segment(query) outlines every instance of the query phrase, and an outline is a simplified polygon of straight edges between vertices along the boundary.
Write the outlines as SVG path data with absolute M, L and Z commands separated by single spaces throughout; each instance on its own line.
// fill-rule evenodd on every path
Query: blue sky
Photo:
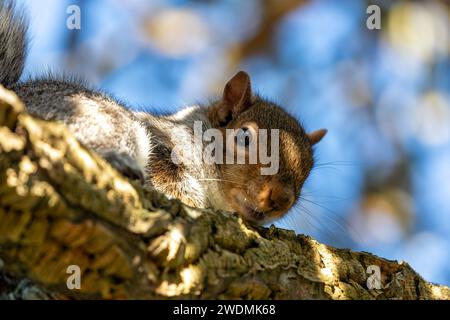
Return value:
M 449 32 L 439 28 L 449 23 L 438 4 L 404 3 L 386 0 L 382 13 L 382 30 L 373 32 L 365 27 L 366 11 L 363 1 L 310 1 L 286 15 L 276 26 L 270 37 L 270 47 L 245 58 L 236 65 L 229 62 L 231 49 L 252 37 L 263 24 L 261 1 L 218 1 L 214 2 L 186 1 L 84 1 L 81 7 L 81 30 L 71 31 L 65 27 L 67 6 L 79 2 L 55 0 L 33 1 L 22 0 L 32 20 L 30 29 L 32 42 L 29 51 L 24 78 L 43 74 L 49 70 L 84 76 L 95 86 L 116 96 L 134 108 L 162 112 L 178 110 L 184 106 L 206 101 L 212 96 L 220 94 L 224 82 L 240 68 L 250 72 L 255 91 L 276 101 L 301 120 L 308 131 L 324 127 L 330 132 L 316 149 L 317 164 L 303 190 L 304 202 L 277 225 L 316 237 L 332 245 L 367 251 L 392 259 L 406 260 L 427 280 L 450 285 L 450 190 L 450 85 Z M 68 46 L 68 39 L 73 32 L 77 33 L 75 47 Z M 412 22 L 405 18 L 401 24 L 399 17 L 410 17 Z

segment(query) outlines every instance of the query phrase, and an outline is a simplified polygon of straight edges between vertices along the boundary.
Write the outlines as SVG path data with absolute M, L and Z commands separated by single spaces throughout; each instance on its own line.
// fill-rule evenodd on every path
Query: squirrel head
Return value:
M 241 71 L 229 80 L 224 89 L 222 99 L 208 109 L 207 116 L 213 127 L 219 129 L 226 138 L 223 148 L 223 154 L 224 160 L 218 165 L 222 181 L 224 196 L 231 210 L 235 211 L 245 219 L 256 224 L 262 224 L 280 218 L 292 207 L 299 197 L 301 189 L 313 166 L 313 151 L 312 146 L 321 140 L 327 132 L 324 128 L 307 134 L 298 121 L 276 104 L 252 94 L 250 78 L 247 73 Z M 231 154 L 232 158 L 224 159 Z

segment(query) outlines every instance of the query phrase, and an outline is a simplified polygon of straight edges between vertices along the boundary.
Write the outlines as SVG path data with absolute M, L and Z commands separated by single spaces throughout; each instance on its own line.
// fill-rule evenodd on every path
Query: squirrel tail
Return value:
M 0 0 L 0 84 L 7 86 L 16 83 L 19 79 L 23 71 L 27 46 L 26 37 L 28 26 L 27 20 L 22 10 L 17 10 L 14 1 L 10 0 Z

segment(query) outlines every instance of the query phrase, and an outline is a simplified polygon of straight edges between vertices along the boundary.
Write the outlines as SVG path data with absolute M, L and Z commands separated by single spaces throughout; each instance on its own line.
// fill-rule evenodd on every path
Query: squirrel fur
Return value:
M 26 106 L 29 113 L 43 119 L 63 122 L 82 144 L 98 153 L 125 176 L 142 180 L 145 187 L 154 188 L 191 206 L 202 208 L 211 208 L 235 212 L 250 222 L 261 224 L 282 217 L 298 199 L 303 185 L 313 166 L 313 145 L 322 139 L 327 131 L 323 129 L 307 134 L 298 121 L 279 106 L 252 93 L 249 75 L 241 70 L 225 85 L 222 97 L 208 104 L 188 107 L 172 115 L 157 115 L 145 112 L 134 112 L 122 103 L 99 91 L 90 89 L 84 83 L 53 77 L 20 82 L 27 49 L 27 20 L 21 10 L 17 10 L 13 1 L 0 1 L 0 84 L 16 92 Z M 279 130 L 279 171 L 273 175 L 261 175 L 260 170 L 263 165 L 259 161 L 255 164 L 208 164 L 201 160 L 187 164 L 175 164 L 171 157 L 175 144 L 188 145 L 192 140 L 195 121 L 201 121 L 203 130 L 216 128 L 225 134 L 226 129 L 250 128 Z

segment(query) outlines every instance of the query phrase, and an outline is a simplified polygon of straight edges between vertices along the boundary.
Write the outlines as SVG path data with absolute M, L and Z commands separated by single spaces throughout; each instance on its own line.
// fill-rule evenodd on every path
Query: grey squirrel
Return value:
M 48 78 L 18 82 L 23 70 L 27 44 L 26 36 L 27 22 L 22 12 L 16 9 L 13 1 L 0 1 L 0 83 L 15 92 L 22 100 L 31 114 L 44 119 L 62 121 L 82 144 L 98 153 L 125 176 L 142 180 L 144 186 L 154 188 L 191 206 L 202 208 L 210 207 L 238 213 L 250 222 L 261 224 L 281 217 L 292 207 L 299 197 L 301 189 L 313 166 L 313 145 L 321 140 L 327 131 L 323 129 L 307 134 L 298 121 L 276 104 L 252 93 L 249 75 L 241 70 L 225 84 L 222 97 L 208 104 L 188 107 L 172 115 L 158 115 L 130 110 L 121 103 L 99 91 L 92 90 L 82 83 L 63 79 Z M 189 163 L 172 161 L 175 145 L 188 145 L 193 141 L 194 125 L 200 121 L 203 131 L 213 128 L 225 134 L 227 129 L 241 129 L 244 139 L 241 148 L 248 160 L 249 139 L 258 139 L 256 132 L 262 129 L 278 129 L 278 151 L 279 167 L 277 173 L 272 175 L 262 175 L 260 169 L 265 166 L 258 157 L 256 163 L 207 163 L 201 159 Z

